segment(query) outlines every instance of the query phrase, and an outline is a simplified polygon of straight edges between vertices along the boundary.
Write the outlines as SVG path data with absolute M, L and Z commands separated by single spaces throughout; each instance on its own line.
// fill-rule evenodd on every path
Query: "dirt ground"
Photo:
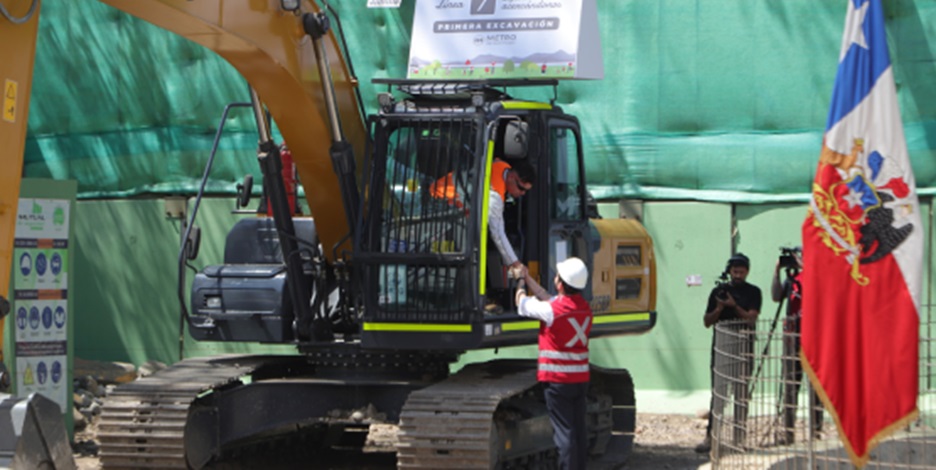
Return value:
M 708 455 L 694 453 L 694 448 L 704 437 L 706 421 L 691 415 L 659 414 L 638 413 L 634 450 L 628 461 L 622 468 L 638 470 L 694 470 L 707 465 Z M 384 455 L 351 456 L 343 454 L 330 459 L 343 462 L 340 466 L 328 466 L 328 468 L 365 468 L 374 470 L 396 468 L 392 454 Z M 79 470 L 100 470 L 99 458 L 93 456 L 85 456 L 75 454 Z M 76 435 L 76 441 L 94 440 L 94 426 Z
M 623 468 L 639 470 L 664 469 L 675 470 L 694 470 L 706 465 L 709 461 L 708 454 L 698 454 L 693 450 L 704 438 L 707 421 L 691 415 L 661 414 L 652 414 L 638 413 L 635 437 L 635 448 L 627 463 Z

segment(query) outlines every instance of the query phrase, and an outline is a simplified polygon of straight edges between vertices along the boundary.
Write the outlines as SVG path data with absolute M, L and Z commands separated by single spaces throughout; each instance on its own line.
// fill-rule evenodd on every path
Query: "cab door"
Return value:
M 548 235 L 546 246 L 548 253 L 548 264 L 542 268 L 546 275 L 542 279 L 546 286 L 552 287 L 552 280 L 556 274 L 555 267 L 557 263 L 574 256 L 581 258 L 588 266 L 592 264 L 589 242 L 591 238 L 586 211 L 586 192 L 581 138 L 578 122 L 574 118 L 563 116 L 548 119 L 546 140 L 548 159 L 547 191 Z M 591 298 L 590 285 L 583 293 L 587 300 Z

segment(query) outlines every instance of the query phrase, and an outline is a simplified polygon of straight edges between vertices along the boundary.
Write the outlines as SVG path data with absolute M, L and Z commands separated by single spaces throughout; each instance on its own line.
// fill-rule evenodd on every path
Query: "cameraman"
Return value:
M 733 320 L 727 327 L 737 332 L 742 339 L 738 341 L 732 341 L 720 348 L 728 354 L 746 358 L 739 362 L 740 369 L 734 382 L 734 421 L 733 440 L 735 444 L 742 445 L 745 438 L 745 425 L 749 395 L 746 378 L 750 376 L 753 363 L 754 330 L 762 302 L 761 289 L 746 282 L 750 267 L 749 258 L 740 252 L 728 259 L 725 274 L 731 277 L 729 282 L 720 283 L 711 291 L 703 320 L 706 329 L 719 322 Z M 712 384 L 712 394 L 705 440 L 695 448 L 696 452 L 705 453 L 711 451 L 711 441 L 713 417 L 714 410 L 721 414 L 728 391 L 726 383 L 716 389 L 715 364 L 716 336 L 713 329 L 713 338 L 710 353 L 710 369 Z
M 803 375 L 803 370 L 799 359 L 800 341 L 800 326 L 802 294 L 802 286 L 800 282 L 803 267 L 802 248 L 798 247 L 791 249 L 783 249 L 781 258 L 777 261 L 772 281 L 771 291 L 773 302 L 780 302 L 787 298 L 787 313 L 784 323 L 782 369 L 783 423 L 784 430 L 775 437 L 778 445 L 791 445 L 795 439 L 795 426 L 798 395 Z M 813 425 L 816 432 L 821 432 L 823 413 L 818 396 L 813 390 L 813 401 L 816 407 L 813 411 Z M 785 270 L 786 277 L 781 285 L 780 278 L 781 269 Z

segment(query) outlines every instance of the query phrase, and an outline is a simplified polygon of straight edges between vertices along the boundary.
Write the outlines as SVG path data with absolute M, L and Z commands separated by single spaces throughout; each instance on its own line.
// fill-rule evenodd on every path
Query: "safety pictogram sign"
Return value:
M 6 79 L 3 90 L 3 119 L 8 122 L 15 123 L 17 102 L 17 89 L 18 85 L 16 81 Z

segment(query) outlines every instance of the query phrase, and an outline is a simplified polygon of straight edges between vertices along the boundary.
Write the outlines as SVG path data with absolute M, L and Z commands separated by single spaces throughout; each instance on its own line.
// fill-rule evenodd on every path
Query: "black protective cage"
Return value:
M 485 128 L 482 115 L 473 113 L 445 114 L 433 113 L 408 115 L 387 115 L 371 118 L 370 123 L 374 145 L 367 153 L 370 158 L 365 167 L 364 192 L 367 196 L 357 232 L 355 264 L 361 276 L 365 322 L 467 324 L 480 319 L 478 260 L 481 202 L 486 192 L 477 190 L 483 185 Z

